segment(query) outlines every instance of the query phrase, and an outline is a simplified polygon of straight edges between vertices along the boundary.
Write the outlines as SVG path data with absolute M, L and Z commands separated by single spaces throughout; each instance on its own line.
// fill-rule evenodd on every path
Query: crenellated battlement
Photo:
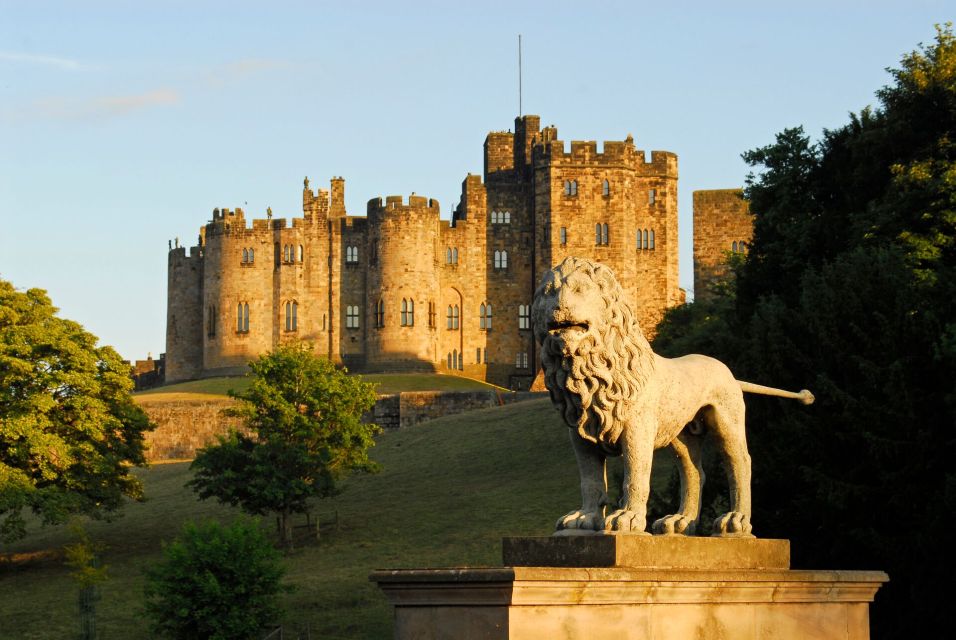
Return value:
M 401 195 L 389 195 L 384 198 L 378 197 L 370 199 L 367 204 L 367 213 L 369 218 L 386 216 L 390 217 L 407 213 L 421 213 L 426 209 L 428 213 L 438 216 L 440 212 L 440 205 L 437 200 L 423 196 L 412 194 L 406 197 Z

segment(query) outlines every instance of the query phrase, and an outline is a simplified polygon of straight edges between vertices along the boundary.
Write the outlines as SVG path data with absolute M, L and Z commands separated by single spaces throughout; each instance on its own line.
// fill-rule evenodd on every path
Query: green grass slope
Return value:
M 406 391 L 459 391 L 488 390 L 499 388 L 481 381 L 450 375 L 415 373 L 398 373 L 396 374 L 366 374 L 361 376 L 365 381 L 376 384 L 376 392 L 382 394 L 396 393 Z M 248 388 L 251 379 L 240 376 L 230 376 L 204 379 L 172 384 L 142 391 L 134 395 L 141 401 L 152 402 L 178 400 L 200 399 L 211 396 L 227 396 L 229 390 L 242 391 Z
M 372 454 L 384 468 L 380 474 L 350 478 L 339 497 L 316 504 L 326 522 L 338 510 L 339 530 L 324 530 L 321 541 L 287 553 L 288 580 L 297 590 L 285 597 L 287 626 L 304 630 L 308 623 L 314 638 L 382 638 L 391 636 L 391 610 L 377 588 L 367 580 L 371 569 L 500 565 L 500 538 L 508 535 L 549 535 L 557 517 L 579 505 L 576 466 L 565 428 L 546 399 L 437 419 L 414 428 L 381 436 Z M 148 637 L 142 613 L 143 568 L 159 557 L 162 541 L 171 539 L 187 519 L 216 518 L 227 521 L 239 515 L 237 510 L 198 500 L 182 486 L 190 476 L 187 463 L 158 465 L 142 472 L 148 501 L 127 506 L 123 516 L 111 523 L 88 523 L 93 538 L 108 545 L 103 561 L 109 566 L 110 579 L 103 587 L 98 609 L 98 628 L 103 640 Z M 5 549 L 8 558 L 0 563 L 0 638 L 50 639 L 75 637 L 78 624 L 75 586 L 61 560 L 50 556 L 71 539 L 65 527 L 35 529 L 29 538 Z M 666 480 L 666 468 L 654 476 Z

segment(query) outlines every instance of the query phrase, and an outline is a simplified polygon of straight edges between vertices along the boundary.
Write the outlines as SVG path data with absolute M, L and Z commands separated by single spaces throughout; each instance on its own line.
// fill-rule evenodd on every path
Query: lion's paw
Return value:
M 655 521 L 652 526 L 652 530 L 654 534 L 672 535 L 693 535 L 696 528 L 696 521 L 682 514 L 675 514 L 666 516 Z
M 741 512 L 733 511 L 725 514 L 719 517 L 714 521 L 713 530 L 713 535 L 720 537 L 753 537 L 752 533 L 752 527 L 749 516 Z
M 555 527 L 557 531 L 568 529 L 601 530 L 603 528 L 604 520 L 603 513 L 599 512 L 591 512 L 579 510 L 575 510 L 559 518 Z
M 607 531 L 626 532 L 627 533 L 649 535 L 646 531 L 646 515 L 633 511 L 624 509 L 620 509 L 610 514 L 604 521 L 604 529 Z

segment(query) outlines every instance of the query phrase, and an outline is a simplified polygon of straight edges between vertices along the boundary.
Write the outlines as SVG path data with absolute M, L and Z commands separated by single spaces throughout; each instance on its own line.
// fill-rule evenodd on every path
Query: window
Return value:
M 510 224 L 510 211 L 497 212 L 492 210 L 491 219 L 492 224 Z
M 215 336 L 216 332 L 216 309 L 215 305 L 211 305 L 208 307 L 207 318 L 207 333 L 209 337 Z
M 567 236 L 568 236 L 566 227 L 561 227 L 559 235 L 560 243 L 563 246 L 567 244 Z
M 287 263 L 288 261 L 289 263 L 289 245 L 283 245 L 282 261 Z
M 248 258 L 247 262 L 251 264 L 252 263 L 254 263 L 254 248 L 249 248 L 248 251 Z
M 436 325 L 436 306 L 434 302 L 430 300 L 428 308 L 428 326 L 433 329 Z
M 595 245 L 606 246 L 609 244 L 609 232 L 607 223 L 598 223 L 595 227 Z
M 733 241 L 732 246 L 732 251 L 733 253 L 737 253 L 738 252 L 737 241 Z
M 648 192 L 648 204 L 653 206 L 656 202 L 656 189 L 650 189 Z
M 403 298 L 401 305 L 401 312 L 400 316 L 401 318 L 400 322 L 401 326 L 414 326 L 414 303 L 412 299 L 407 300 Z
M 651 250 L 655 249 L 655 234 L 654 230 L 643 229 L 637 229 L 637 248 L 640 250 Z
M 458 354 L 457 350 L 453 350 L 452 355 L 452 368 L 458 369 Z
M 463 352 L 458 354 L 457 359 L 458 367 L 456 367 L 460 370 L 463 370 Z
M 732 249 L 733 253 L 745 253 L 747 249 L 747 245 L 745 241 L 734 241 L 732 245 Z
M 304 261 L 304 249 L 303 245 L 299 245 L 298 250 L 298 260 L 300 263 Z
M 346 246 L 346 264 L 354 264 L 358 263 L 358 246 Z
M 577 180 L 569 180 L 564 182 L 564 195 L 569 196 L 577 196 Z
M 356 305 L 348 305 L 346 308 L 346 328 L 355 329 L 359 328 L 359 307 Z
M 453 307 L 453 313 L 452 317 L 453 321 L 453 326 L 452 328 L 456 330 L 459 329 L 459 319 L 460 317 L 458 304 Z
M 384 326 L 384 302 L 381 298 L 376 305 L 376 311 L 375 315 L 376 319 L 376 326 L 380 328 Z
M 655 250 L 655 234 L 654 230 L 650 230 L 649 233 L 649 247 L 647 247 L 651 250 Z
M 485 348 L 481 351 L 483 351 L 483 361 L 486 365 L 488 361 L 487 354 L 487 348 Z
M 247 333 L 249 330 L 249 307 L 248 303 L 239 302 L 237 306 L 237 332 L 242 333 Z
M 486 304 L 482 303 L 479 308 L 479 328 L 483 330 L 490 330 L 492 327 L 492 306 L 490 303 Z
M 451 254 L 451 250 L 450 248 L 446 248 L 446 264 L 451 264 L 452 262 Z
M 452 355 L 450 351 L 447 355 L 446 362 L 446 368 L 451 369 L 452 367 Z
M 449 330 L 453 329 L 453 309 L 450 304 L 447 309 L 447 329 Z
M 285 304 L 285 331 L 291 332 L 293 331 L 297 331 L 297 302 L 293 301 L 287 301 Z
M 606 178 L 602 184 L 602 195 L 607 198 L 610 194 L 610 186 L 609 182 Z
M 477 348 L 476 351 L 476 363 L 479 364 L 481 363 L 481 348 Z
M 458 249 L 456 248 L 452 248 L 452 263 L 454 264 L 458 264 Z
M 518 323 L 519 329 L 530 329 L 530 309 L 529 305 L 519 305 L 518 310 Z
M 523 369 L 528 369 L 528 352 L 519 352 L 516 356 L 516 368 Z
M 241 262 L 244 264 L 249 262 L 249 260 L 248 249 L 243 248 L 242 253 L 242 258 Z
M 496 250 L 494 253 L 494 268 L 497 270 L 502 270 L 507 269 L 508 263 L 508 255 L 506 250 Z

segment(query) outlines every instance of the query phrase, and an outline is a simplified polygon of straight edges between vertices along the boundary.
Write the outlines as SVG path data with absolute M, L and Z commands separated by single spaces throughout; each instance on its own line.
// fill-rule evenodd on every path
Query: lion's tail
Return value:
M 805 405 L 809 405 L 813 403 L 815 399 L 814 395 L 808 390 L 804 389 L 799 392 L 793 392 L 737 380 L 743 392 L 750 393 L 796 399 Z

